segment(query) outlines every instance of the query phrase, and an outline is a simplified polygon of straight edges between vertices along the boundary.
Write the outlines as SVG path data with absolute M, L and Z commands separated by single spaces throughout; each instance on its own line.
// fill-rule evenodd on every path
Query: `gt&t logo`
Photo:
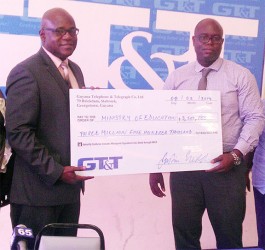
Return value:
M 85 166 L 86 168 L 86 170 L 93 170 L 97 168 L 98 166 L 99 170 L 111 170 L 118 169 L 119 161 L 120 159 L 124 159 L 123 158 L 122 156 L 117 156 L 113 157 L 104 157 L 86 158 L 80 158 L 78 161 L 78 166 Z

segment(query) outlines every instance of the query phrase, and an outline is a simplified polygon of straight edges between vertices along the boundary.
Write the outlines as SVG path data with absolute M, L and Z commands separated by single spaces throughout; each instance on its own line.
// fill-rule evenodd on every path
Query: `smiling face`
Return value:
M 74 20 L 70 14 L 64 10 L 59 8 L 55 8 L 48 11 L 44 14 L 42 20 L 41 25 L 41 29 L 39 33 L 40 35 L 43 47 L 54 55 L 62 60 L 64 60 L 71 55 L 74 51 L 76 47 L 77 43 L 77 35 L 72 35 L 67 32 L 63 35 L 56 31 L 59 29 L 70 30 L 76 28 Z
M 198 62 L 203 66 L 206 67 L 210 66 L 213 62 L 217 60 L 220 55 L 222 49 L 223 41 L 223 30 L 221 26 L 218 22 L 213 19 L 204 19 L 197 24 L 194 35 L 192 38 L 193 40 L 193 44 L 197 57 Z

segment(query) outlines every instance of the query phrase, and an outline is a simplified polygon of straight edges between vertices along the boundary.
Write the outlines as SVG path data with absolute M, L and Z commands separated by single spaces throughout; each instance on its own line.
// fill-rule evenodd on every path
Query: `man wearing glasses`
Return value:
M 233 62 L 220 58 L 223 42 L 223 30 L 220 24 L 213 19 L 208 18 L 201 21 L 196 25 L 193 39 L 193 43 L 197 57 L 196 61 L 185 65 L 175 70 L 166 81 L 164 89 L 181 90 L 219 90 L 221 95 L 223 154 L 212 160 L 212 162 L 218 164 L 210 170 L 202 171 L 174 172 L 170 174 L 170 188 L 172 200 L 172 220 L 176 249 L 201 249 L 200 240 L 202 229 L 202 216 L 206 209 L 216 237 L 217 249 L 229 249 L 242 248 L 242 224 L 244 219 L 246 202 L 245 197 L 246 184 L 245 179 L 246 165 L 241 159 L 257 145 L 259 136 L 263 130 L 264 120 L 262 104 L 256 81 L 254 77 L 249 70 Z M 161 173 L 150 174 L 150 186 L 153 194 L 159 197 L 165 196 L 165 187 L 163 177 Z M 207 81 L 200 81 L 205 72 L 209 73 L 206 77 Z
M 35 235 L 48 223 L 78 223 L 80 208 L 80 192 L 83 181 L 93 177 L 82 177 L 75 174 L 76 169 L 83 171 L 83 167 L 75 167 L 70 165 L 70 133 L 69 88 L 81 88 L 85 86 L 82 72 L 78 65 L 68 59 L 76 48 L 78 30 L 71 15 L 62 8 L 53 8 L 44 13 L 41 22 L 40 35 L 42 46 L 37 53 L 19 64 L 12 69 L 7 80 L 7 92 L 6 125 L 8 139 L 15 154 L 15 164 L 10 198 L 11 202 L 11 219 L 13 227 L 22 224 L 31 229 Z M 76 230 L 64 232 L 53 232 L 54 235 L 76 235 Z M 34 238 L 29 244 L 28 248 L 32 250 L 34 243 Z

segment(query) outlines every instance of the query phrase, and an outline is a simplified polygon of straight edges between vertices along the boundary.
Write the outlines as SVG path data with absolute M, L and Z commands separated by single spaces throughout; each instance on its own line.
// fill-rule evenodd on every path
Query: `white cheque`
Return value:
M 109 90 L 71 89 L 70 94 L 71 132 L 71 165 L 76 166 L 85 166 L 86 170 L 77 174 L 94 176 L 145 173 L 204 170 L 214 167 L 210 161 L 222 153 L 221 107 L 220 102 L 220 93 L 216 91 L 184 91 L 162 90 Z

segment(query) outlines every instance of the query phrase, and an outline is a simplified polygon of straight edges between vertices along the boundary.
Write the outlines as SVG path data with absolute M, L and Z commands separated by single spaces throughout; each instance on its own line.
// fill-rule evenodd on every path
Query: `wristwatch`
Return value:
M 241 158 L 233 151 L 232 151 L 229 153 L 233 156 L 234 160 L 234 165 L 237 166 L 241 164 Z

